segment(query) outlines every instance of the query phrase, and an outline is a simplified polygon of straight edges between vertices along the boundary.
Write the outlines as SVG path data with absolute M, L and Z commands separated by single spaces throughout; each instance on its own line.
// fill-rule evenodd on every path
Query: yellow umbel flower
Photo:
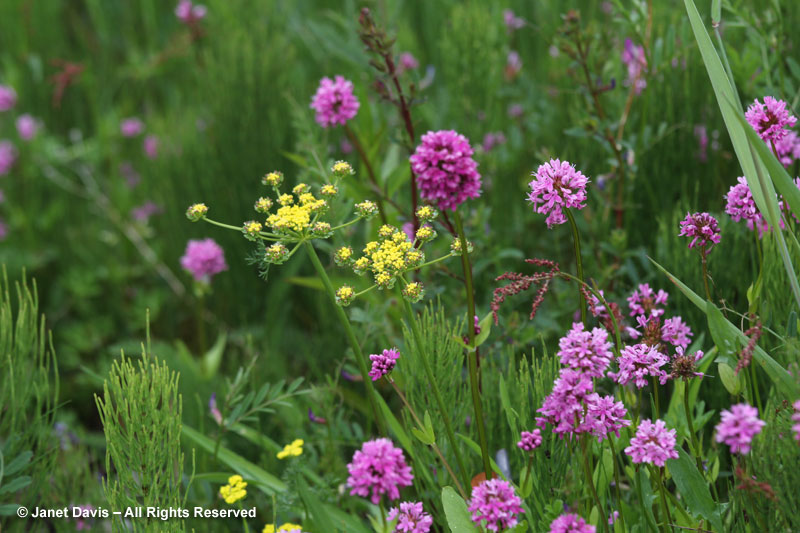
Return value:
M 337 290 L 335 294 L 336 298 L 336 304 L 343 306 L 348 306 L 352 302 L 355 297 L 355 293 L 352 287 L 345 285 Z
M 291 230 L 299 232 L 306 228 L 310 225 L 310 210 L 307 206 L 285 205 L 278 209 L 276 213 L 271 215 L 267 218 L 266 223 L 276 232 Z
M 286 445 L 283 450 L 277 453 L 277 458 L 281 460 L 291 456 L 300 456 L 303 452 L 303 447 L 302 449 L 304 443 L 303 439 L 297 439 Z
M 333 164 L 331 171 L 337 176 L 342 177 L 354 174 L 354 171 L 352 167 L 348 162 L 344 161 L 338 161 Z
M 315 201 L 316 199 L 312 193 L 308 192 L 304 192 L 298 195 L 298 200 L 301 205 L 304 205 Z
M 262 179 L 262 183 L 266 185 L 270 185 L 271 186 L 276 187 L 280 186 L 283 180 L 283 173 L 278 171 L 274 171 L 265 175 Z
M 294 194 L 299 196 L 303 194 L 308 192 L 309 188 L 308 184 L 303 183 L 299 183 L 291 190 Z
M 277 201 L 281 206 L 285 206 L 290 205 L 294 203 L 294 198 L 291 194 L 285 193 L 283 194 L 282 194 L 278 197 Z
M 273 204 L 272 199 L 264 197 L 260 197 L 255 203 L 254 208 L 257 212 L 262 213 L 267 213 Z
M 416 233 L 416 240 L 423 242 L 427 242 L 435 238 L 436 234 L 435 230 L 430 226 L 426 225 L 419 228 Z
M 425 205 L 418 208 L 416 212 L 418 219 L 423 222 L 428 222 L 432 220 L 438 216 L 438 213 L 433 207 Z
M 189 220 L 195 222 L 201 219 L 206 215 L 208 211 L 208 207 L 202 203 L 197 203 L 190 206 L 187 210 L 186 215 Z
M 247 493 L 245 489 L 247 485 L 247 483 L 243 481 L 242 477 L 238 475 L 234 475 L 228 478 L 228 484 L 221 487 L 219 492 L 227 504 L 232 504 L 244 498 Z
M 258 222 L 254 221 L 249 221 L 244 223 L 242 230 L 244 235 L 247 239 L 255 241 L 262 229 L 262 224 Z
M 262 531 L 262 533 L 271 533 L 290 532 L 297 532 L 302 533 L 302 526 L 290 523 L 285 523 L 276 530 L 274 524 L 267 524 Z
M 338 195 L 338 188 L 334 185 L 330 184 L 326 184 L 320 188 L 320 192 L 323 196 L 332 197 Z

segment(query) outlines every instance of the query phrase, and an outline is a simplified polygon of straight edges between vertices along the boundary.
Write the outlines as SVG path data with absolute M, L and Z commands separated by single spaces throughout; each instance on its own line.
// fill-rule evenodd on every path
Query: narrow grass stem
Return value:
M 704 285 L 706 297 L 708 301 L 713 301 L 711 295 L 709 283 L 709 278 L 707 264 L 707 256 L 706 251 L 704 247 L 701 253 L 702 265 L 702 274 Z
M 567 207 L 563 210 L 566 214 L 571 226 L 573 237 L 573 241 L 576 264 L 577 276 L 580 282 L 578 286 L 578 293 L 580 304 L 581 321 L 586 325 L 587 315 L 587 303 L 582 288 L 585 283 L 582 261 L 579 232 L 572 213 Z
M 624 519 L 624 514 L 622 511 L 622 498 L 620 476 L 619 474 L 620 468 L 616 451 L 612 437 L 609 435 L 608 439 L 613 459 L 614 477 L 617 495 L 617 507 L 619 511 L 619 518 L 622 531 L 626 531 Z
M 400 299 L 403 305 L 407 319 L 410 325 L 419 356 L 423 363 L 423 368 L 429 385 L 433 391 L 436 403 L 445 427 L 445 432 L 456 459 L 457 466 L 463 477 L 466 486 L 469 486 L 470 478 L 464 465 L 458 445 L 455 436 L 450 419 L 450 414 L 445 405 L 440 392 L 438 384 L 427 356 L 422 350 L 422 338 L 421 333 L 415 319 L 411 305 L 401 294 Z
M 700 447 L 694 427 L 692 411 L 689 399 L 689 382 L 684 380 L 683 385 L 684 389 L 683 394 L 683 400 L 686 418 L 690 435 L 690 441 L 693 455 L 695 456 L 696 463 L 698 471 L 702 473 L 702 463 Z
M 593 478 L 592 470 L 589 461 L 589 451 L 587 445 L 590 437 L 588 435 L 582 438 L 582 448 L 583 464 L 586 477 L 594 502 L 597 507 L 601 519 L 599 521 L 603 524 L 604 532 L 609 533 L 607 517 L 604 510 L 596 490 Z
M 530 477 L 530 473 L 532 466 L 533 458 L 533 454 L 529 452 L 528 454 L 528 458 L 526 466 L 526 470 L 523 472 L 523 476 L 521 480 L 520 489 L 522 491 L 526 490 L 524 488 L 527 482 Z
M 491 479 L 491 466 L 480 395 L 480 381 L 478 373 L 477 350 L 475 346 L 475 330 L 473 323 L 475 312 L 475 306 L 471 265 L 469 257 L 468 242 L 466 238 L 460 213 L 456 211 L 454 216 L 456 227 L 461 244 L 461 254 L 465 280 L 468 310 L 467 319 L 467 326 L 470 349 L 468 351 L 468 365 L 475 418 L 485 475 L 486 479 Z
M 653 391 L 653 395 L 655 407 L 654 419 L 658 419 L 660 415 L 660 403 L 658 391 L 658 382 L 656 377 L 652 377 Z
M 658 478 L 660 497 L 663 509 L 665 516 L 665 530 L 669 532 L 673 530 L 672 525 L 672 519 L 669 510 L 666 497 L 666 489 L 664 484 L 663 473 L 663 467 L 657 469 L 658 473 Z
M 325 287 L 327 293 L 333 305 L 335 312 L 341 323 L 353 351 L 366 388 L 367 395 L 371 406 L 375 422 L 381 435 L 386 435 L 386 431 L 384 421 L 379 410 L 375 396 L 377 393 L 369 376 L 365 357 L 358 342 L 348 317 L 344 310 L 336 301 L 335 290 L 311 242 L 306 241 L 304 244 L 308 253 L 309 257 Z

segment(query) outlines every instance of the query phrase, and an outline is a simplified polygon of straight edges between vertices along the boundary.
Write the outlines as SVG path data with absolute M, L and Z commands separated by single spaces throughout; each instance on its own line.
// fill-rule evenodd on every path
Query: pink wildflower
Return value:
M 591 393 L 586 400 L 586 411 L 584 424 L 591 433 L 601 441 L 613 432 L 619 438 L 619 430 L 630 425 L 631 421 L 624 418 L 627 413 L 626 409 L 621 401 L 615 401 L 614 396 L 601 396 L 596 393 Z
M 17 151 L 14 145 L 10 141 L 4 140 L 0 140 L 0 176 L 8 174 L 13 166 L 17 158 Z
M 203 19 L 207 13 L 207 9 L 204 5 L 194 4 L 189 0 L 181 0 L 175 8 L 175 15 L 183 24 L 192 25 Z
M 624 347 L 618 360 L 619 371 L 615 373 L 608 372 L 608 376 L 618 383 L 624 385 L 633 382 L 638 388 L 642 388 L 648 384 L 648 377 L 656 377 L 662 385 L 668 380 L 668 376 L 662 368 L 668 361 L 668 357 L 655 348 L 642 343 Z
M 321 127 L 326 128 L 337 125 L 345 125 L 347 121 L 356 116 L 360 105 L 353 92 L 353 83 L 341 76 L 335 76 L 334 81 L 327 77 L 323 77 L 309 107 L 316 111 L 315 119 Z
M 694 134 L 697 139 L 698 143 L 698 151 L 697 156 L 699 160 L 703 162 L 707 161 L 707 150 L 709 142 L 706 125 L 699 124 L 694 127 Z
M 524 512 L 521 506 L 521 499 L 516 495 L 512 486 L 506 481 L 497 478 L 484 481 L 473 487 L 468 509 L 472 515 L 472 520 L 476 525 L 484 527 L 490 531 L 498 532 L 516 526 L 518 522 L 517 515 Z
M 761 216 L 757 208 L 750 189 L 745 177 L 738 177 L 736 185 L 732 186 L 726 196 L 726 211 L 734 221 L 739 221 L 743 219 L 748 221 L 752 221 Z
M 587 524 L 585 520 L 576 514 L 567 513 L 560 516 L 551 523 L 549 533 L 596 533 L 596 527 L 588 524 Z
M 630 316 L 642 315 L 646 318 L 662 316 L 666 310 L 657 306 L 665 306 L 669 295 L 664 290 L 660 290 L 656 293 L 647 283 L 640 284 L 637 288 L 627 299 L 631 311 Z
M 545 416 L 537 418 L 537 425 L 542 428 L 548 423 L 553 426 L 553 432 L 561 438 L 566 434 L 572 435 L 586 432 L 588 428 L 584 426 L 583 414 L 584 410 L 583 403 L 592 392 L 593 388 L 592 380 L 588 375 L 569 369 L 561 369 L 559 377 L 555 380 L 552 392 L 544 399 L 543 406 L 536 411 Z
M 647 84 L 644 74 L 647 69 L 647 62 L 643 46 L 634 45 L 631 39 L 626 39 L 624 45 L 622 56 L 622 60 L 627 68 L 628 77 L 626 81 L 627 86 L 633 85 L 636 95 L 640 94 Z
M 28 141 L 34 138 L 39 128 L 38 122 L 30 114 L 22 114 L 16 120 L 16 127 L 18 134 L 22 140 Z
M 793 405 L 795 411 L 792 415 L 791 419 L 795 424 L 791 427 L 795 434 L 795 438 L 800 444 L 800 400 L 797 400 Z
M 404 52 L 400 54 L 398 61 L 398 66 L 397 68 L 398 74 L 402 74 L 404 72 L 408 70 L 414 70 L 419 67 L 419 63 L 417 59 L 409 52 Z
M 520 29 L 525 26 L 525 20 L 521 18 L 516 16 L 513 11 L 509 9 L 505 9 L 503 12 L 503 17 L 506 28 L 508 33 L 512 33 L 516 30 Z
M 410 467 L 406 463 L 402 450 L 394 446 L 391 440 L 384 437 L 364 442 L 360 450 L 356 451 L 351 462 L 347 466 L 349 474 L 346 485 L 352 489 L 349 494 L 369 498 L 372 503 L 377 505 L 385 493 L 390 501 L 400 498 L 399 488 L 411 485 L 413 478 Z
M 713 246 L 719 243 L 721 239 L 720 231 L 717 220 L 708 213 L 705 212 L 691 214 L 687 213 L 685 219 L 680 222 L 680 231 L 679 236 L 686 236 L 692 239 L 688 246 L 690 249 L 696 246 L 700 247 L 702 255 L 707 255 Z
M 401 502 L 398 507 L 391 508 L 387 516 L 387 520 L 390 521 L 397 519 L 397 523 L 392 533 L 427 533 L 429 532 L 433 522 L 432 516 L 424 511 L 422 502 Z
M 155 159 L 158 154 L 158 148 L 159 142 L 158 138 L 154 135 L 148 135 L 144 138 L 143 145 L 143 149 L 146 155 L 150 159 Z
M 17 97 L 16 93 L 12 87 L 8 86 L 0 85 L 0 112 L 8 111 L 15 106 L 17 101 Z
M 676 316 L 666 319 L 661 327 L 662 340 L 674 346 L 679 347 L 685 350 L 688 346 L 691 340 L 688 338 L 694 335 L 688 325 L 685 324 L 680 316 Z
M 212 277 L 217 274 L 228 269 L 224 256 L 223 249 L 212 239 L 208 238 L 203 240 L 190 240 L 187 245 L 184 256 L 180 260 L 181 266 L 191 274 L 197 282 L 209 283 Z
M 369 376 L 375 381 L 388 374 L 394 369 L 397 360 L 400 356 L 399 351 L 395 348 L 390 349 L 384 349 L 381 354 L 371 354 L 369 357 L 372 362 L 372 366 L 369 372 Z
M 730 410 L 722 410 L 721 419 L 716 428 L 716 442 L 725 442 L 731 449 L 731 453 L 747 454 L 750 450 L 752 438 L 767 424 L 758 418 L 758 409 L 745 403 L 731 405 Z
M 635 436 L 630 440 L 630 445 L 625 449 L 625 453 L 631 457 L 633 463 L 648 463 L 661 467 L 665 465 L 667 459 L 678 459 L 678 454 L 676 447 L 676 429 L 667 429 L 664 421 L 656 420 L 654 424 L 651 420 L 645 419 L 640 423 Z
M 141 205 L 131 210 L 131 214 L 132 218 L 140 222 L 146 222 L 152 216 L 163 212 L 163 208 L 157 204 L 151 201 L 148 201 Z
M 124 137 L 134 137 L 139 135 L 143 132 L 144 128 L 144 123 L 139 119 L 135 117 L 131 117 L 123 120 L 120 125 L 120 131 Z
M 505 143 L 506 141 L 505 135 L 501 132 L 490 132 L 485 135 L 481 147 L 484 152 L 489 152 L 495 147 Z
M 531 451 L 535 449 L 541 445 L 542 439 L 540 429 L 536 428 L 532 432 L 526 431 L 521 431 L 521 438 L 517 445 L 521 450 L 526 451 Z
M 800 159 L 800 137 L 793 131 L 789 130 L 781 140 L 775 142 L 775 148 L 779 160 L 785 167 L 789 167 L 795 160 Z
M 748 122 L 766 143 L 775 142 L 781 140 L 787 133 L 786 127 L 790 128 L 794 126 L 797 120 L 788 110 L 786 102 L 774 98 L 769 96 L 765 96 L 763 105 L 757 98 L 754 102 L 748 109 L 745 115 Z
M 534 204 L 534 211 L 541 214 L 548 214 L 546 222 L 549 229 L 554 225 L 566 223 L 567 219 L 562 210 L 566 208 L 584 209 L 586 199 L 586 185 L 589 180 L 579 171 L 574 168 L 569 162 L 553 159 L 539 166 L 534 179 L 529 184 L 531 191 L 528 197 L 529 201 Z
M 611 350 L 612 343 L 608 341 L 608 332 L 602 328 L 593 328 L 591 332 L 585 330 L 584 324 L 580 322 L 574 322 L 572 328 L 565 336 L 560 339 L 558 355 L 562 364 L 571 368 L 585 373 L 591 377 L 602 377 L 613 358 Z
M 507 58 L 507 62 L 505 68 L 505 74 L 507 79 L 510 80 L 514 78 L 518 75 L 521 70 L 522 66 L 522 62 L 519 53 L 513 50 L 508 53 Z
M 425 133 L 410 160 L 411 165 L 416 177 L 422 199 L 434 204 L 440 209 L 454 210 L 468 198 L 478 198 L 481 193 L 481 177 L 477 170 L 477 164 L 472 157 L 473 151 L 466 137 L 452 130 L 441 130 Z

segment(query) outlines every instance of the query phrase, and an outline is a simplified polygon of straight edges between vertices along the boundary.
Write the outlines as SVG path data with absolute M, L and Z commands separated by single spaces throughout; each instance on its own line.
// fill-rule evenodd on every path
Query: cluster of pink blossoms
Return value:
M 468 509 L 471 513 L 472 522 L 490 531 L 497 532 L 516 526 L 518 522 L 517 515 L 524 512 L 521 506 L 522 501 L 516 494 L 510 483 L 500 479 L 491 479 L 484 481 L 477 486 L 473 487 Z
M 664 421 L 656 420 L 654 424 L 651 420 L 645 419 L 640 422 L 635 435 L 631 440 L 629 445 L 624 452 L 631 457 L 633 463 L 648 463 L 661 467 L 665 465 L 667 459 L 678 459 L 678 454 L 676 447 L 676 429 L 667 429 Z
M 371 354 L 369 357 L 372 363 L 371 370 L 369 371 L 369 375 L 374 382 L 378 380 L 392 371 L 396 365 L 397 360 L 400 356 L 399 351 L 395 348 L 390 349 L 384 349 L 381 354 Z
M 586 523 L 584 519 L 576 514 L 568 513 L 560 516 L 551 523 L 549 533 L 596 533 L 596 527 Z
M 206 6 L 198 4 L 193 4 L 191 0 L 181 0 L 177 5 L 175 9 L 175 15 L 182 23 L 190 26 L 196 24 L 206 16 L 207 12 Z
M 534 204 L 534 211 L 541 214 L 548 214 L 546 221 L 548 228 L 566 222 L 567 218 L 563 211 L 564 208 L 582 209 L 585 205 L 586 199 L 586 186 L 589 179 L 568 162 L 557 159 L 551 159 L 550 161 L 540 165 L 529 184 L 531 191 L 528 196 L 528 200 Z
M 628 38 L 625 41 L 622 56 L 622 60 L 627 69 L 628 77 L 625 83 L 629 86 L 633 86 L 636 94 L 640 94 L 647 84 L 644 74 L 647 69 L 647 62 L 644 47 L 633 44 L 632 40 Z
M 332 80 L 327 77 L 323 77 L 310 105 L 316 112 L 315 119 L 321 127 L 326 128 L 337 125 L 344 125 L 357 114 L 360 105 L 353 92 L 353 83 L 338 75 Z
M 350 494 L 368 498 L 372 503 L 377 505 L 384 494 L 391 500 L 400 498 L 399 489 L 411 485 L 413 478 L 411 469 L 406 463 L 402 450 L 394 446 L 391 440 L 384 437 L 364 442 L 360 450 L 356 451 L 351 462 L 347 466 L 349 474 L 346 485 L 351 488 Z
M 537 428 L 531 432 L 527 431 L 521 431 L 521 438 L 517 445 L 521 450 L 526 451 L 532 451 L 540 446 L 542 442 L 542 438 L 540 430 Z
M 648 377 L 657 378 L 662 385 L 666 383 L 668 375 L 662 368 L 669 361 L 668 357 L 655 347 L 641 343 L 631 346 L 627 346 L 623 348 L 618 359 L 618 372 L 607 375 L 623 386 L 632 382 L 639 388 L 645 387 L 648 383 Z
M 745 454 L 749 453 L 753 437 L 767 424 L 758 418 L 758 409 L 745 403 L 731 405 L 730 410 L 722 410 L 721 419 L 716 428 L 716 441 L 727 444 L 730 448 L 732 453 L 738 453 Z
M 416 180 L 421 198 L 443 210 L 448 209 L 454 211 L 458 206 L 469 198 L 478 198 L 481 193 L 481 176 L 477 170 L 477 164 L 473 158 L 473 151 L 467 138 L 453 130 L 428 131 L 421 139 L 421 143 L 416 148 L 414 154 L 410 156 L 411 167 L 416 176 Z
M 772 143 L 780 141 L 787 133 L 786 127 L 790 128 L 794 126 L 797 121 L 796 117 L 792 116 L 787 108 L 787 103 L 769 96 L 765 96 L 763 105 L 757 98 L 746 112 L 745 116 L 748 122 L 765 142 Z
M 666 305 L 668 297 L 668 293 L 660 289 L 657 293 L 646 283 L 640 285 L 627 299 L 629 305 L 631 317 L 641 315 L 647 318 L 656 317 L 663 315 L 665 311 L 663 307 L 658 307 Z
M 0 176 L 9 173 L 17 158 L 18 154 L 14 144 L 6 140 L 0 140 Z
M 17 99 L 17 95 L 14 89 L 10 86 L 0 85 L 0 112 L 10 111 L 16 105 Z
M 430 514 L 426 513 L 421 502 L 401 502 L 398 507 L 391 508 L 387 516 L 388 521 L 398 519 L 392 533 L 429 533 L 433 520 Z
M 702 254 L 707 255 L 713 246 L 721 241 L 721 235 L 717 220 L 707 212 L 692 214 L 687 213 L 686 218 L 680 222 L 680 231 L 679 236 L 685 236 L 692 239 L 688 246 L 690 249 L 696 246 L 700 248 Z
M 797 400 L 793 405 L 795 411 L 792 415 L 791 420 L 796 423 L 792 428 L 795 434 L 795 438 L 800 444 L 800 400 Z
M 607 331 L 602 328 L 593 328 L 591 332 L 585 330 L 584 324 L 576 321 L 568 334 L 560 339 L 558 355 L 562 365 L 584 373 L 591 377 L 603 377 L 613 357 Z
M 224 251 L 213 239 L 209 238 L 202 240 L 190 240 L 187 245 L 184 255 L 180 259 L 181 266 L 193 276 L 196 281 L 203 283 L 209 283 L 212 277 L 217 274 L 228 269 L 224 256 Z

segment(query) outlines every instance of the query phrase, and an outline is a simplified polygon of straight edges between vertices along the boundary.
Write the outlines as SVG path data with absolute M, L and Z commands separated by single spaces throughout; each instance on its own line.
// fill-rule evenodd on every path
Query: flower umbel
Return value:
M 688 246 L 690 249 L 696 246 L 700 248 L 702 254 L 707 255 L 715 244 L 719 243 L 721 239 L 720 230 L 716 219 L 707 212 L 691 214 L 687 213 L 686 218 L 680 222 L 680 231 L 679 236 L 685 236 L 692 239 Z
M 745 114 L 746 119 L 764 141 L 768 143 L 780 141 L 787 133 L 787 128 L 793 127 L 797 121 L 796 117 L 792 116 L 787 108 L 787 104 L 783 101 L 770 96 L 765 96 L 763 105 L 757 98 Z
M 516 494 L 512 486 L 506 481 L 497 478 L 484 481 L 472 489 L 471 496 L 468 509 L 471 513 L 472 520 L 476 525 L 484 527 L 490 531 L 498 532 L 516 526 L 518 522 L 517 515 L 524 512 L 521 506 L 521 499 Z
M 388 374 L 393 370 L 400 355 L 399 351 L 395 348 L 384 349 L 381 354 L 371 354 L 369 357 L 372 363 L 372 367 L 368 375 L 375 381 Z
M 346 485 L 351 488 L 350 494 L 369 498 L 372 503 L 377 505 L 384 494 L 390 500 L 399 499 L 399 488 L 411 485 L 413 478 L 410 467 L 406 463 L 402 450 L 394 446 L 391 440 L 384 438 L 379 438 L 364 442 L 360 450 L 356 451 L 351 462 L 347 466 L 349 474 Z
M 240 475 L 234 475 L 228 478 L 228 484 L 221 487 L 219 493 L 227 504 L 232 504 L 244 498 L 247 494 L 246 489 L 247 484 Z
M 315 119 L 320 126 L 326 128 L 337 125 L 344 125 L 357 114 L 360 105 L 353 92 L 353 83 L 341 76 L 336 76 L 333 80 L 327 77 L 323 77 L 310 105 L 316 112 Z
M 596 528 L 595 527 L 586 523 L 584 519 L 576 514 L 568 513 L 560 516 L 551 523 L 549 533 L 596 533 Z
M 541 214 L 547 214 L 546 222 L 548 227 L 565 223 L 567 219 L 563 212 L 564 208 L 582 209 L 585 205 L 586 197 L 586 185 L 589 180 L 584 175 L 568 162 L 557 159 L 552 159 L 540 166 L 534 175 L 534 179 L 529 184 L 531 191 L 528 196 L 528 200 L 534 205 L 534 211 Z
M 637 429 L 635 437 L 631 439 L 630 444 L 624 452 L 631 457 L 633 463 L 647 463 L 662 467 L 666 464 L 666 459 L 678 459 L 678 454 L 676 447 L 676 429 L 667 429 L 664 421 L 660 420 L 653 421 L 644 418 Z
M 277 458 L 282 460 L 288 457 L 293 457 L 300 456 L 303 452 L 304 439 L 296 439 L 285 446 L 281 451 L 277 453 Z

